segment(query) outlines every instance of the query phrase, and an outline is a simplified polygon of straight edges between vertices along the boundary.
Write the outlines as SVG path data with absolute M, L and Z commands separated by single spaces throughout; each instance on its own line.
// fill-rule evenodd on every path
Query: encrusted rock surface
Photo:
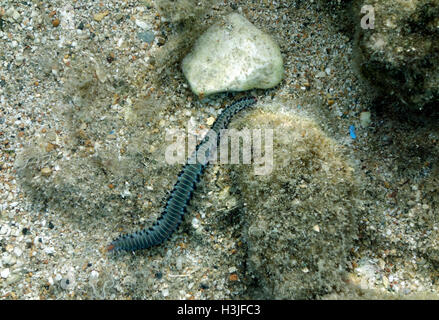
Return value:
M 439 100 L 439 0 L 402 1 L 396 0 L 372 0 L 367 3 L 374 8 L 375 14 L 374 29 L 362 29 L 359 18 L 356 24 L 358 35 L 358 44 L 360 57 L 359 61 L 361 71 L 370 81 L 375 86 L 388 98 L 399 106 L 404 106 L 416 110 L 428 107 L 437 107 Z M 359 14 L 363 1 L 356 1 L 353 7 L 356 13 Z

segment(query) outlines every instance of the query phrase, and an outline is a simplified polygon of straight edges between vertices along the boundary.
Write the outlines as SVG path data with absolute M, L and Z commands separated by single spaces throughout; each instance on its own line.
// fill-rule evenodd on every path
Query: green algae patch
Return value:
M 273 171 L 267 175 L 255 175 L 252 166 L 239 166 L 236 170 L 236 180 L 245 207 L 246 223 L 243 234 L 248 246 L 248 261 L 249 271 L 255 279 L 256 287 L 253 297 L 281 299 L 309 299 L 340 289 L 344 286 L 342 278 L 347 266 L 349 252 L 357 235 L 357 209 L 355 208 L 356 186 L 353 169 L 343 156 L 339 147 L 313 121 L 291 113 L 279 112 L 280 106 L 271 105 L 247 114 L 237 122 L 236 126 L 274 130 L 273 141 Z M 269 109 L 277 109 L 275 114 Z

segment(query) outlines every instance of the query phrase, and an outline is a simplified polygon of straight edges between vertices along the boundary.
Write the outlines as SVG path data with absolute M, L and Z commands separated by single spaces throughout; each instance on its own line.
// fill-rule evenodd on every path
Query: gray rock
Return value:
M 212 26 L 198 39 L 191 53 L 184 58 L 182 65 L 183 72 L 187 79 L 193 92 L 199 95 L 206 95 L 226 91 L 243 91 L 255 88 L 270 88 L 275 86 L 281 81 L 283 74 L 283 62 L 279 47 L 270 36 L 259 30 L 245 18 L 238 14 L 233 13 L 225 17 L 223 21 Z
M 151 31 L 142 31 L 144 32 L 139 32 L 137 35 L 139 39 L 150 44 L 151 43 L 152 43 L 155 37 L 154 33 Z

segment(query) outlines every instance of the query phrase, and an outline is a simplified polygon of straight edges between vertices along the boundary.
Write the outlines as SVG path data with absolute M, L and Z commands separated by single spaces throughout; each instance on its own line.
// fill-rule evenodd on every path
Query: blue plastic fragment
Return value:
M 352 124 L 349 128 L 351 138 L 354 139 L 358 138 L 357 137 L 355 131 L 355 126 L 353 125 Z

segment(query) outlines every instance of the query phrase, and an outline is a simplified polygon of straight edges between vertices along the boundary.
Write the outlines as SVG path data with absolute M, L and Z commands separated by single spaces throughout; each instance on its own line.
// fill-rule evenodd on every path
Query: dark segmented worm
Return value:
M 233 116 L 240 111 L 256 103 L 256 98 L 252 97 L 245 97 L 235 102 L 226 108 L 217 118 L 206 137 L 197 145 L 196 149 L 188 159 L 186 164 L 181 171 L 163 210 L 161 215 L 152 227 L 129 234 L 122 235 L 117 238 L 107 247 L 108 251 L 117 250 L 133 251 L 148 248 L 160 244 L 170 237 L 180 224 L 190 200 L 202 173 L 207 164 L 210 153 L 218 146 L 220 139 L 208 139 L 213 136 L 219 136 L 221 130 L 226 129 Z

